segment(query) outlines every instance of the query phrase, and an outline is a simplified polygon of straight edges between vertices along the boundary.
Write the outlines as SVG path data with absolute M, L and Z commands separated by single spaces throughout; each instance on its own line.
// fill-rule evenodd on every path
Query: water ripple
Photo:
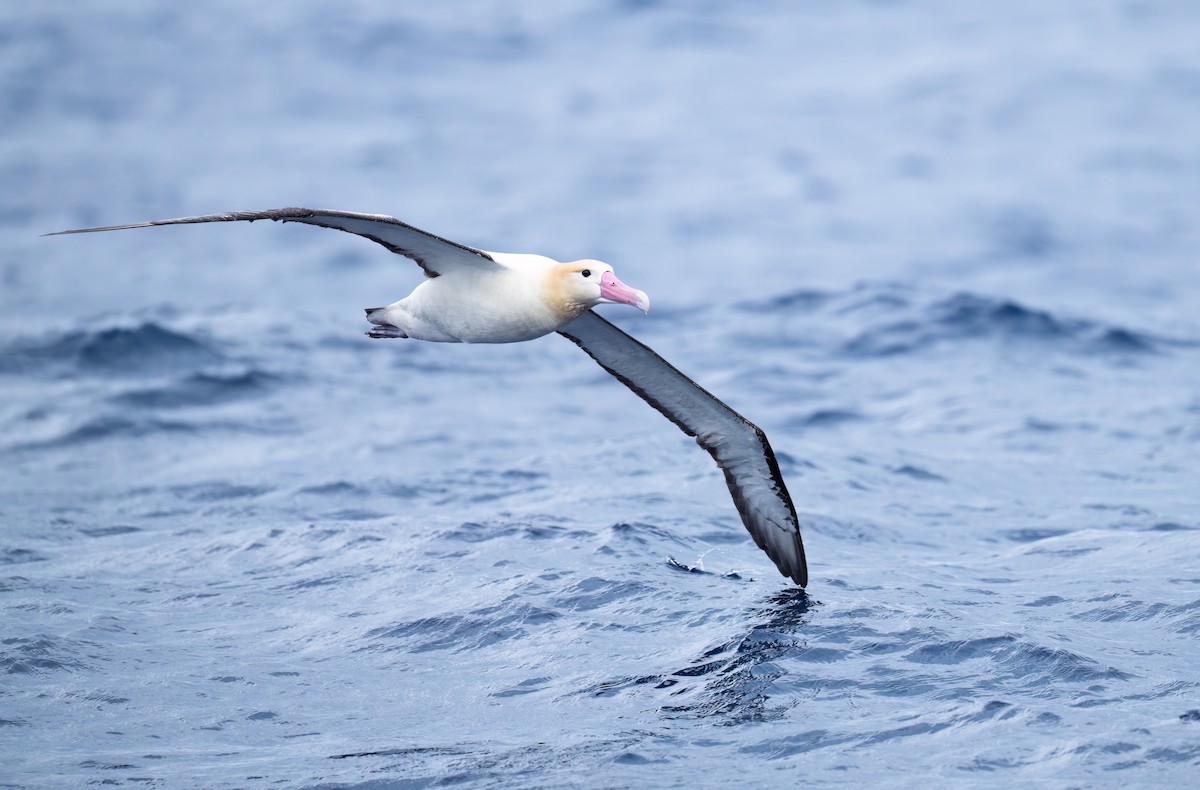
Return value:
M 16 343 L 0 351 L 0 373 L 13 373 L 52 369 L 100 374 L 127 374 L 192 369 L 221 362 L 224 358 L 208 344 L 195 336 L 176 330 L 168 329 L 154 322 L 145 322 L 131 327 L 122 326 L 70 332 L 47 341 Z

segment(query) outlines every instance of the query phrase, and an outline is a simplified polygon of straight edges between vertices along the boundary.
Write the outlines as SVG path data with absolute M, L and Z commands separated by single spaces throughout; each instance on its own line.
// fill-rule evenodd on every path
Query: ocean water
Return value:
M 286 788 L 832 786 L 1187 786 L 1200 763 L 1200 147 L 1200 9 L 1187 2 L 815 2 L 345 3 L 171 5 L 130 0 L 0 7 L 0 514 L 0 787 Z M 367 340 L 361 308 L 402 297 L 422 279 L 416 265 L 350 235 L 258 222 L 43 239 L 63 228 L 288 204 L 386 213 L 475 247 L 605 259 L 654 301 L 649 317 L 613 305 L 603 312 L 767 431 L 800 514 L 812 579 L 806 591 L 789 584 L 750 540 L 708 455 L 559 336 L 496 347 Z

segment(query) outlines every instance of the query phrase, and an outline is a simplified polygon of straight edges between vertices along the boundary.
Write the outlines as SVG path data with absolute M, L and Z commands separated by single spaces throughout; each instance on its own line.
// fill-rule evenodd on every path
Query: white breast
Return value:
M 468 269 L 456 270 L 425 281 L 407 297 L 388 307 L 389 318 L 411 338 L 439 342 L 498 343 L 526 341 L 556 331 L 563 320 L 544 300 L 541 284 L 545 275 L 556 262 L 543 256 L 490 253 L 501 266 L 490 269 Z

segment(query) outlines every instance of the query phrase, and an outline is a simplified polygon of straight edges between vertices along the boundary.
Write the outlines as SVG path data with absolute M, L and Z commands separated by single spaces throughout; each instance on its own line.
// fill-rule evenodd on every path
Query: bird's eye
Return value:
M 582 269 L 581 273 L 583 277 L 587 278 L 591 276 L 591 270 L 589 269 Z

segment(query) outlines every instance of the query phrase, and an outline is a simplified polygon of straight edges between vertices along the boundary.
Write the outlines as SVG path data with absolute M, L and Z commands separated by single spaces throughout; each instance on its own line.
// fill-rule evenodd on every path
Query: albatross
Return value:
M 763 431 L 675 368 L 656 353 L 597 314 L 592 307 L 611 302 L 649 311 L 648 295 L 623 283 L 608 263 L 587 259 L 564 263 L 541 255 L 489 252 L 445 239 L 389 216 L 303 208 L 284 208 L 260 211 L 241 211 L 63 231 L 46 235 L 62 235 L 171 225 L 262 220 L 303 223 L 359 235 L 417 263 L 427 278 L 406 297 L 383 307 L 365 309 L 371 338 L 405 338 L 435 342 L 502 343 L 525 341 L 555 332 L 573 342 L 611 374 L 691 437 L 712 456 L 722 471 L 745 528 L 784 576 L 805 587 L 807 568 L 797 515 L 772 449 Z

